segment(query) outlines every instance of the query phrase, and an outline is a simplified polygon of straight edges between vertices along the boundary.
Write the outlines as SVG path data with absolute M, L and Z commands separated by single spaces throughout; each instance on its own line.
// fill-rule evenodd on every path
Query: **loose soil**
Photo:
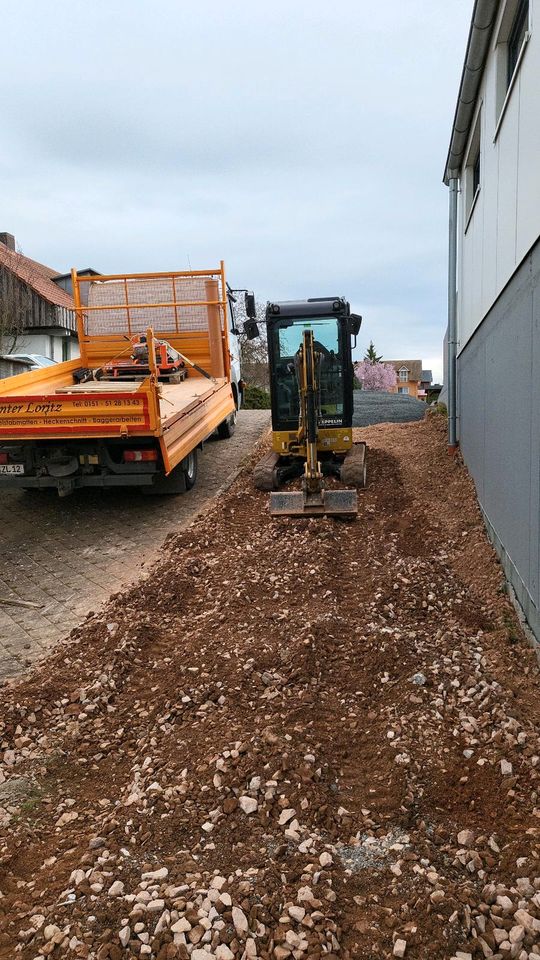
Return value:
M 269 518 L 266 495 L 253 489 L 248 468 L 204 518 L 167 542 L 161 562 L 136 586 L 87 619 L 33 674 L 0 690 L 0 821 L 0 958 L 35 958 L 233 958 L 427 958 L 540 956 L 539 674 L 535 655 L 521 632 L 494 553 L 486 538 L 471 481 L 459 460 L 448 457 L 441 417 L 419 423 L 377 425 L 358 432 L 369 445 L 369 484 L 360 494 L 358 520 Z

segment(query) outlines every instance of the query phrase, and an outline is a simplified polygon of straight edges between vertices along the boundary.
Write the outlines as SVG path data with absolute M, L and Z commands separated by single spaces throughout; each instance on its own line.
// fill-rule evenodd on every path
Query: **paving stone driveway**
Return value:
M 16 675 L 47 652 L 54 643 L 68 634 L 90 610 L 95 610 L 114 592 L 137 579 L 143 566 L 155 560 L 166 535 L 184 527 L 231 476 L 270 422 L 268 411 L 240 411 L 235 435 L 229 441 L 210 440 L 199 459 L 199 476 L 195 488 L 184 496 L 149 498 L 129 489 L 104 491 L 82 490 L 63 500 L 52 492 L 22 492 L 2 491 L 0 499 L 0 680 Z M 16 599 L 38 604 L 40 608 L 8 605 L 1 600 Z

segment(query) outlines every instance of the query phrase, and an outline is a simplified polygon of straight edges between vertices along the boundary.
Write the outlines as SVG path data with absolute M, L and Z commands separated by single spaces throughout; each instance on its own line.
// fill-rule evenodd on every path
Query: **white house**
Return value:
M 447 372 L 450 446 L 459 445 L 474 480 L 489 531 L 511 584 L 535 634 L 540 639 L 540 55 L 540 0 L 476 0 L 474 8 L 444 178 L 450 189 L 449 319 Z

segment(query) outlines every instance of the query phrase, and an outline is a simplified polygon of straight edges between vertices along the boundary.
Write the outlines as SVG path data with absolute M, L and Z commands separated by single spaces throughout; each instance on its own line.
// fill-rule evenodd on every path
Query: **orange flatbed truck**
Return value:
M 27 489 L 56 488 L 62 497 L 80 487 L 136 486 L 147 493 L 179 493 L 193 486 L 197 471 L 197 451 L 216 429 L 223 439 L 232 435 L 241 398 L 241 382 L 234 372 L 236 357 L 230 353 L 236 334 L 223 263 L 217 270 L 81 277 L 71 272 L 81 357 L 19 375 L 0 380 L 0 485 Z M 174 365 L 166 369 L 159 365 L 164 356 Z

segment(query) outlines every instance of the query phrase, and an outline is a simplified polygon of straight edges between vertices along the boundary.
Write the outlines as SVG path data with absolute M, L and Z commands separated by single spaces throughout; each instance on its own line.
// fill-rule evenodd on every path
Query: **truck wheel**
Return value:
M 196 482 L 198 469 L 198 461 L 197 450 L 195 447 L 181 463 L 181 468 L 184 474 L 186 490 L 189 490 L 193 488 Z
M 218 435 L 220 439 L 229 439 L 234 433 L 236 426 L 238 414 L 236 408 L 233 413 L 218 426 Z

